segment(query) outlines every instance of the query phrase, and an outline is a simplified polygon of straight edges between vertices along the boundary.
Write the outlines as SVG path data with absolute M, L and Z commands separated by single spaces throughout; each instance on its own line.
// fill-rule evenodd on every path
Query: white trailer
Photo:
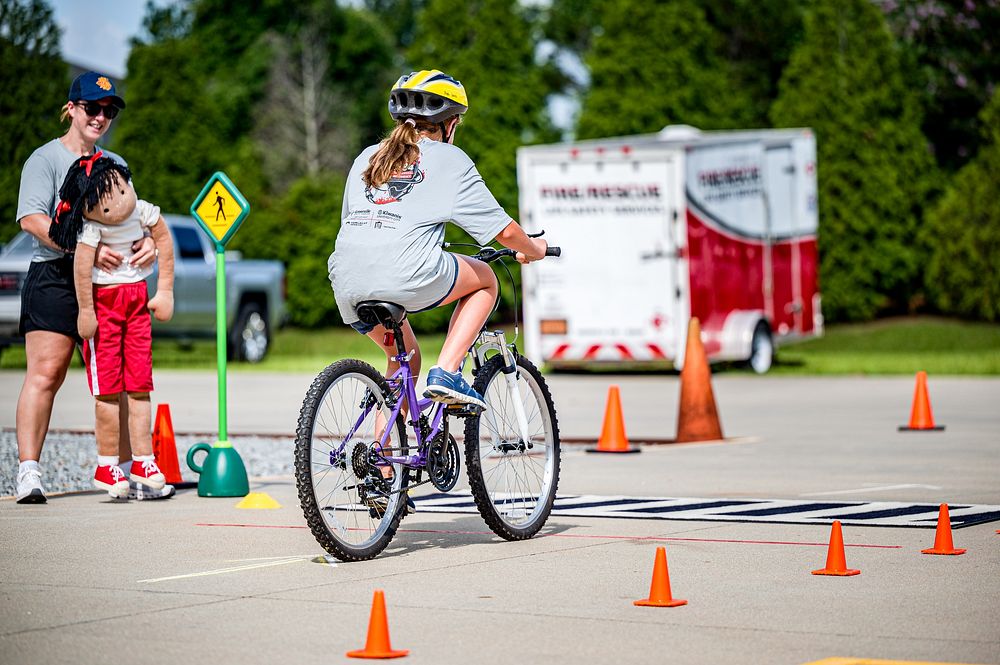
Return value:
M 645 363 L 682 367 L 689 318 L 699 317 L 706 350 L 711 360 L 748 360 L 758 373 L 769 370 L 775 342 L 822 334 L 823 325 L 818 288 L 816 158 L 814 136 L 808 129 L 703 132 L 687 126 L 669 126 L 657 134 L 524 147 L 518 151 L 520 220 L 529 232 L 545 231 L 547 241 L 564 249 L 562 257 L 532 264 L 523 271 L 525 351 L 532 360 L 555 366 L 578 366 L 599 363 Z

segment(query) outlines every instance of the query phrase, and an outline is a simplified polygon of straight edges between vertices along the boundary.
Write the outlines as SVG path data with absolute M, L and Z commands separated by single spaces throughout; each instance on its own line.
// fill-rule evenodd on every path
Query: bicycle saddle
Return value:
M 357 304 L 356 311 L 360 320 L 365 323 L 371 325 L 383 325 L 388 328 L 390 328 L 401 323 L 406 317 L 407 312 L 404 307 L 394 303 L 382 301 L 364 301 Z

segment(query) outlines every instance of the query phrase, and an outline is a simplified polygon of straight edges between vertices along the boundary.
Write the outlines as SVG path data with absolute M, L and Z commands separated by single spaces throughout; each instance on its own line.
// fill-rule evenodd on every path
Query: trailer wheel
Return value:
M 758 374 L 764 374 L 768 372 L 772 365 L 774 354 L 774 347 L 771 332 L 766 322 L 762 321 L 755 327 L 751 343 L 751 354 L 747 361 L 749 366 Z

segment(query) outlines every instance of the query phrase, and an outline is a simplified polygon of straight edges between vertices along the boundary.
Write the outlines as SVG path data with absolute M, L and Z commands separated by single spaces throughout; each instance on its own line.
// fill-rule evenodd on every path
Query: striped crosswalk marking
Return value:
M 558 516 L 775 523 L 810 524 L 829 524 L 836 520 L 849 525 L 916 527 L 935 528 L 939 513 L 939 504 L 920 504 L 908 502 L 876 501 L 815 501 L 771 499 L 638 497 L 590 495 L 562 495 L 557 497 L 552 514 Z M 478 513 L 470 491 L 414 497 L 420 512 L 460 513 Z M 1000 519 L 1000 505 L 949 504 L 950 514 L 953 529 Z

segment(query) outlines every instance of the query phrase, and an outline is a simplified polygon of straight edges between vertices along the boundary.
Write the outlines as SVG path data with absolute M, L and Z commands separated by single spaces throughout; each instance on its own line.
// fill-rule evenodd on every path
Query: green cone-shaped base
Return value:
M 187 460 L 190 467 L 200 474 L 198 485 L 198 495 L 204 497 L 243 497 L 249 493 L 249 484 L 246 470 L 241 458 L 235 449 L 227 442 L 218 442 L 213 446 L 203 443 L 196 444 L 188 451 Z M 201 449 L 208 453 L 200 467 L 194 463 L 193 457 Z

